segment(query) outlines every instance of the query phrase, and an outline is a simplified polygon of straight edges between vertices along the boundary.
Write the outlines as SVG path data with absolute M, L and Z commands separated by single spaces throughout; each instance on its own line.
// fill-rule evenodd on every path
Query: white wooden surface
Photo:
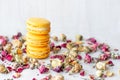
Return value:
M 76 34 L 81 34 L 85 36 L 86 37 L 95 37 L 99 40 L 107 43 L 112 45 L 115 48 L 119 48 L 120 50 L 120 44 L 119 46 L 120 40 L 120 0 L 0 0 L 0 34 L 11 36 L 13 34 L 14 34 L 19 31 L 25 34 L 26 33 L 26 29 L 25 22 L 29 17 L 43 17 L 49 19 L 51 22 L 51 34 L 53 35 L 63 33 L 67 34 L 67 35 L 72 37 Z

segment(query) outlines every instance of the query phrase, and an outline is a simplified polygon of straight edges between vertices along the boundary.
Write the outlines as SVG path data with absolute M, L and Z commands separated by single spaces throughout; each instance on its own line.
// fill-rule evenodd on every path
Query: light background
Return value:
M 0 0 L 0 34 L 5 35 L 11 36 L 16 33 L 20 31 L 21 32 L 24 34 L 26 33 L 26 27 L 25 23 L 28 18 L 31 17 L 42 17 L 46 18 L 51 21 L 51 35 L 59 35 L 60 33 L 64 33 L 73 38 L 75 35 L 76 34 L 81 34 L 87 38 L 90 37 L 95 37 L 99 40 L 103 42 L 105 42 L 111 45 L 115 48 L 119 48 L 120 50 L 120 0 Z

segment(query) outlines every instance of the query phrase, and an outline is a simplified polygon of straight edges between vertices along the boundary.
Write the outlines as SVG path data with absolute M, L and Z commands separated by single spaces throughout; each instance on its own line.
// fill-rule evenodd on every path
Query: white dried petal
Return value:
M 66 39 L 67 39 L 65 34 L 61 34 L 60 37 L 61 42 L 62 41 L 66 41 Z
M 106 75 L 109 77 L 115 76 L 114 75 L 114 73 L 110 71 L 106 71 Z
M 83 36 L 78 34 L 77 36 L 76 34 L 76 41 L 81 41 L 83 37 Z
M 53 36 L 52 38 L 54 41 L 58 41 L 58 37 L 57 36 Z
M 101 70 L 97 70 L 96 72 L 96 76 L 99 77 L 101 77 L 103 73 Z
M 106 63 L 104 62 L 99 62 L 97 63 L 96 64 L 96 68 L 99 70 L 106 70 Z
M 55 68 L 59 66 L 62 66 L 62 61 L 58 59 L 52 59 L 51 61 L 51 65 L 54 69 Z
M 5 65 L 1 64 L 0 65 L 0 73 L 5 73 L 6 72 L 6 68 Z
M 52 77 L 50 80 L 64 80 L 64 76 L 60 74 L 56 74 L 58 75 Z
M 16 73 L 13 75 L 14 78 L 18 78 L 22 75 L 20 73 Z

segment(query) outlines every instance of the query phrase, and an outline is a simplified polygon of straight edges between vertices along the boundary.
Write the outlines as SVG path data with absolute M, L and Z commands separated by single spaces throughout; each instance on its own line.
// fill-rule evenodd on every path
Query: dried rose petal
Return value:
M 66 48 L 67 43 L 64 43 L 62 44 L 61 45 L 62 48 Z
M 109 55 L 105 54 L 101 54 L 100 56 L 100 60 L 102 60 L 103 61 L 108 59 L 109 57 Z
M 61 49 L 61 46 L 57 45 L 59 46 L 54 46 L 57 48 Z
M 19 67 L 14 71 L 20 73 L 24 70 L 23 67 Z
M 66 72 L 69 72 L 72 68 L 69 66 L 65 68 Z
M 15 73 L 13 76 L 13 78 L 18 78 L 22 75 L 19 73 Z
M 44 66 L 46 65 L 41 65 L 39 68 L 39 72 L 42 74 L 48 72 L 50 70 L 46 67 Z
M 91 45 L 91 50 L 94 52 L 97 50 L 98 44 L 96 43 Z
M 8 66 L 7 68 L 10 73 L 13 69 L 11 68 L 13 67 Z
M 85 57 L 84 61 L 88 63 L 91 63 L 92 61 L 92 57 L 88 54 L 86 54 Z
M 77 55 L 77 59 L 81 60 L 82 58 L 82 56 L 81 55 Z
M 95 76 L 93 75 L 89 75 L 90 80 L 95 80 Z
M 24 53 L 26 53 L 26 48 L 23 48 L 22 51 Z
M 31 79 L 34 80 L 38 80 L 35 78 Z
M 50 75 L 46 76 L 45 78 L 39 79 L 42 80 L 50 80 L 52 76 Z
M 83 69 L 81 72 L 80 70 L 80 75 L 83 76 L 85 76 L 85 71 Z
M 67 43 L 73 42 L 70 40 L 66 40 Z
M 21 67 L 23 67 L 23 69 L 27 69 L 31 66 L 29 64 L 25 64 Z
M 9 54 L 4 57 L 9 61 L 12 61 L 13 60 L 13 56 Z
M 95 44 L 97 42 L 95 38 L 90 38 L 86 41 L 90 41 L 88 42 Z
M 21 37 L 22 35 L 21 31 L 20 33 L 19 31 L 17 34 L 17 37 Z
M 1 54 L 4 58 L 8 53 L 6 51 L 2 51 Z
M 7 41 L 5 37 L 1 36 L 0 37 L 0 44 L 4 46 L 7 44 Z
M 109 52 L 109 46 L 104 43 L 103 44 L 99 44 L 100 51 L 101 50 L 104 52 Z
M 114 66 L 113 62 L 111 60 L 106 63 L 110 65 L 110 66 Z
M 54 55 L 49 58 L 53 59 L 58 58 L 59 59 L 63 62 L 65 58 L 65 56 L 63 55 Z
M 62 67 L 60 66 L 59 66 L 55 68 L 54 67 L 53 71 L 58 72 L 58 73 L 63 71 Z

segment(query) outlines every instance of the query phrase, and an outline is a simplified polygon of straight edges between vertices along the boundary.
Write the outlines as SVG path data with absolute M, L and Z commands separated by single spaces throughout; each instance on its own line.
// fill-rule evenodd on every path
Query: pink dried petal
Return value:
M 29 64 L 25 64 L 21 67 L 23 67 L 23 69 L 27 69 L 31 66 Z
M 14 71 L 20 73 L 24 70 L 23 67 L 19 67 Z
M 34 80 L 38 80 L 35 78 L 31 79 Z
M 9 61 L 12 61 L 13 60 L 13 56 L 9 54 L 8 55 L 7 54 L 5 58 Z
M 26 53 L 26 48 L 23 48 L 22 52 L 25 53 Z
M 41 80 L 51 80 L 49 79 L 53 76 L 49 75 L 44 78 L 40 79 Z
M 56 45 L 52 42 L 51 41 L 50 46 L 53 50 L 53 47 Z
M 85 76 L 85 71 L 83 69 L 81 72 L 80 70 L 80 75 L 83 76 Z
M 64 43 L 62 44 L 61 45 L 62 48 L 66 48 L 67 43 Z
M 20 38 L 16 35 L 13 35 L 12 38 L 13 39 L 17 39 Z
M 92 61 L 92 57 L 88 54 L 86 54 L 85 57 L 84 61 L 88 63 L 91 63 Z
M 54 46 L 57 48 L 61 49 L 61 46 L 57 45 L 59 46 Z
M 109 52 L 109 46 L 103 43 L 104 44 L 99 44 L 100 49 L 104 52 Z
M 21 31 L 20 33 L 19 31 L 16 36 L 19 37 L 23 36 L 22 35 Z
M 112 61 L 108 61 L 107 65 L 108 63 L 110 66 L 114 66 L 114 65 Z
M 120 59 L 120 55 L 119 56 L 118 54 L 117 59 Z
M 53 71 L 58 72 L 58 73 L 63 71 L 62 66 L 59 66 L 55 68 L 54 67 Z
M 92 51 L 96 52 L 95 51 L 97 50 L 98 44 L 92 44 L 91 47 Z
M 103 61 L 108 59 L 109 57 L 109 55 L 107 54 L 101 54 L 100 56 L 100 60 L 102 60 Z
M 77 59 L 81 60 L 82 58 L 82 56 L 81 55 L 77 55 Z
M 5 37 L 1 36 L 0 37 L 0 44 L 4 46 L 7 44 L 7 41 Z
M 67 43 L 73 42 L 70 40 L 66 40 Z
M 44 66 L 46 65 L 41 65 L 39 68 L 39 72 L 42 74 L 48 72 L 50 70 L 46 67 Z
M 3 61 L 6 59 L 2 56 L 0 56 L 0 60 Z
M 10 73 L 13 69 L 11 68 L 13 67 L 8 66 L 7 68 Z
M 72 68 L 69 66 L 65 68 L 66 72 L 69 72 Z
M 63 62 L 64 62 L 65 56 L 63 55 L 54 55 L 49 58 L 53 59 L 58 58 L 59 59 Z
M 90 80 L 95 80 L 95 76 L 93 75 L 89 75 Z
M 7 54 L 7 52 L 6 51 L 2 51 L 1 54 L 4 58 Z
M 95 38 L 89 38 L 88 41 L 94 44 L 97 42 Z

